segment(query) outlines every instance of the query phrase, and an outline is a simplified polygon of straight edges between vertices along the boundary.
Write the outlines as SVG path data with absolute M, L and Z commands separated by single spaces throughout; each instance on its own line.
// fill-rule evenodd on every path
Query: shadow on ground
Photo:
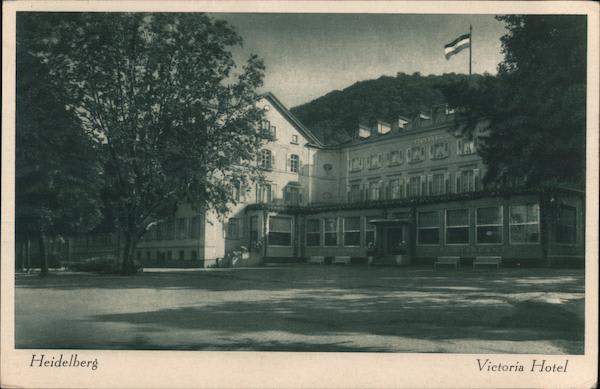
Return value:
M 494 341 L 544 341 L 558 345 L 567 353 L 583 353 L 583 270 L 532 269 L 485 271 L 434 272 L 428 269 L 325 267 L 298 267 L 282 269 L 251 269 L 220 271 L 146 273 L 133 277 L 58 274 L 45 280 L 23 277 L 17 279 L 17 289 L 71 291 L 90 289 L 117 290 L 126 294 L 141 288 L 180 291 L 182 296 L 215 296 L 214 292 L 227 292 L 230 299 L 184 303 L 175 308 L 167 307 L 141 311 L 134 306 L 126 312 L 94 314 L 79 318 L 80 325 L 99 323 L 128 325 L 136 335 L 126 342 L 104 342 L 102 348 L 212 350 L 301 351 L 390 351 L 384 346 L 363 346 L 342 341 L 326 341 L 341 336 L 375 336 L 408 338 L 436 342 L 475 340 L 490 341 L 490 350 Z M 198 339 L 162 346 L 153 340 L 156 334 L 187 333 L 212 332 L 215 339 Z M 287 333 L 293 335 L 289 342 L 261 337 L 264 333 Z M 61 347 L 84 348 L 98 348 L 97 343 L 69 344 L 67 340 Z M 320 337 L 319 344 L 314 343 L 314 337 Z

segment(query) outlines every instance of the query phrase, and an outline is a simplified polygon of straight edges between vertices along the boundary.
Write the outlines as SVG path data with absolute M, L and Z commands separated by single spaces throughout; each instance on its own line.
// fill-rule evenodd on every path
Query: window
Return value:
M 324 246 L 337 246 L 337 218 L 325 218 L 324 221 Z
M 261 123 L 261 128 L 264 132 L 269 133 L 270 133 L 270 122 L 267 120 L 263 120 Z
M 430 145 L 430 158 L 433 159 L 441 159 L 445 158 L 449 156 L 449 153 L 448 142 L 439 142 Z
M 509 222 L 510 226 L 509 232 L 510 242 L 518 244 L 533 243 L 537 243 L 540 241 L 539 224 L 539 204 L 529 204 L 527 205 L 510 206 L 509 210 L 510 212 Z
M 360 171 L 362 168 L 362 161 L 360 158 L 356 157 L 350 160 L 350 169 L 348 169 L 352 172 Z
M 445 176 L 442 172 L 437 174 L 433 174 L 432 181 L 431 195 L 437 195 L 444 194 L 445 192 Z
M 196 216 L 191 219 L 190 234 L 189 238 L 193 239 L 197 239 L 200 237 L 201 231 L 201 218 L 200 216 Z
M 299 171 L 299 156 L 295 154 L 292 154 L 290 157 L 290 171 L 293 172 L 298 173 Z
M 276 126 L 271 125 L 271 123 L 267 120 L 263 120 L 261 126 L 262 131 L 265 133 L 274 140 L 276 139 Z
M 360 182 L 356 182 L 358 183 L 351 183 L 349 187 L 348 196 L 348 201 L 351 202 L 356 202 L 360 201 L 361 197 L 360 194 Z
M 234 184 L 233 184 L 231 188 L 232 192 L 232 197 L 234 201 L 239 202 L 240 200 L 240 193 L 241 195 L 240 184 L 238 183 Z
M 393 199 L 399 199 L 401 195 L 401 189 L 400 180 L 398 179 L 393 179 L 389 181 L 390 194 L 390 198 Z
M 188 219 L 186 218 L 178 218 L 177 221 L 177 231 L 176 233 L 177 239 L 186 239 L 188 234 L 187 235 L 188 229 Z
M 476 151 L 475 140 L 469 140 L 459 139 L 457 142 L 457 155 L 470 155 L 475 153 Z
M 272 169 L 273 160 L 271 151 L 265 149 L 260 152 L 259 166 L 264 169 Z
M 368 248 L 371 244 L 371 246 L 375 246 L 376 242 L 376 226 L 368 222 L 377 218 L 377 216 L 370 216 L 365 218 L 365 243 Z
M 476 208 L 476 240 L 478 244 L 501 244 L 503 239 L 502 226 L 503 226 L 502 213 L 502 207 L 488 207 L 484 208 Z
M 286 203 L 294 205 L 298 205 L 300 202 L 300 188 L 291 186 L 291 187 L 286 188 L 286 194 L 285 192 L 286 198 Z
M 369 183 L 369 200 L 379 200 L 380 198 L 380 182 L 378 181 L 372 181 L 370 182 Z
M 183 250 L 179 250 L 178 253 L 178 259 L 180 260 L 184 260 L 185 258 L 184 252 Z
M 576 208 L 574 207 L 563 205 L 558 206 L 558 215 L 554 227 L 554 239 L 556 243 L 567 244 L 576 244 L 577 240 Z
M 307 219 L 306 230 L 306 245 L 311 247 L 320 246 L 321 234 L 321 226 L 320 219 Z
M 360 217 L 347 217 L 343 219 L 344 241 L 344 246 L 360 246 Z
M 381 167 L 381 155 L 379 154 L 373 154 L 372 156 L 371 154 L 368 160 L 368 169 L 377 169 Z
M 460 172 L 460 175 L 457 184 L 457 193 L 461 193 L 470 192 L 475 190 L 474 171 L 472 170 L 465 170 Z
M 271 184 L 269 183 L 263 183 L 265 184 L 258 185 L 257 196 L 257 201 L 263 203 L 267 203 L 272 201 L 273 195 L 273 189 Z
M 258 216 L 252 216 L 250 219 L 250 240 L 251 244 L 255 244 L 258 242 L 259 234 Z
M 414 177 L 410 177 L 410 183 L 409 187 L 410 193 L 409 191 L 409 196 L 416 196 L 420 195 L 421 185 L 421 177 L 419 176 L 412 176 Z
M 142 256 L 142 251 L 137 251 L 137 260 L 141 260 Z
M 439 211 L 433 211 L 431 212 L 419 212 L 417 219 L 417 230 L 418 236 L 417 240 L 420 245 L 435 245 L 439 244 L 439 231 L 440 227 L 439 218 Z
M 191 253 L 191 259 L 192 261 L 196 261 L 198 259 L 198 255 L 196 250 L 192 250 Z
M 275 216 L 269 216 L 269 233 L 268 237 L 269 241 L 269 245 L 276 246 L 291 246 L 292 230 L 292 218 Z
M 388 155 L 389 160 L 388 164 L 391 166 L 394 166 L 402 164 L 403 156 L 402 157 L 402 152 L 398 150 L 394 150 L 396 151 L 391 151 Z
M 228 222 L 227 237 L 227 239 L 239 239 L 239 219 L 235 218 L 230 218 Z
M 298 135 L 292 135 L 291 138 L 291 143 L 294 144 L 298 144 Z
M 469 209 L 458 209 L 456 210 L 446 210 L 446 244 L 469 244 Z
M 425 153 L 425 146 L 413 146 L 407 150 L 407 161 L 412 163 L 424 161 L 426 156 Z

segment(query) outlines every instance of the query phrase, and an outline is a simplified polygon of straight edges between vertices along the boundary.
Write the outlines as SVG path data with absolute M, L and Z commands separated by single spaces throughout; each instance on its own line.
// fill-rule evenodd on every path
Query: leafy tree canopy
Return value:
M 131 271 L 131 255 L 138 240 L 152 224 L 171 214 L 178 204 L 186 202 L 198 209 L 210 209 L 224 215 L 233 201 L 232 190 L 234 186 L 248 186 L 260 175 L 254 162 L 257 149 L 268 136 L 256 130 L 263 113 L 255 105 L 258 96 L 255 90 L 262 84 L 264 65 L 254 54 L 238 72 L 229 48 L 242 44 L 241 37 L 227 24 L 202 14 L 152 13 L 73 13 L 60 15 L 51 28 L 36 32 L 40 43 L 35 53 L 46 63 L 57 86 L 65 90 L 70 102 L 69 108 L 78 115 L 87 134 L 98 143 L 108 180 L 109 198 L 125 243 L 123 255 L 125 273 Z
M 483 117 L 489 119 L 488 133 L 480 152 L 488 167 L 487 182 L 503 185 L 532 185 L 544 183 L 583 185 L 585 178 L 586 59 L 586 16 L 548 15 L 511 15 L 497 17 L 505 22 L 508 33 L 501 38 L 505 58 L 498 68 L 498 76 L 460 82 L 444 88 L 444 93 L 451 105 L 461 108 L 462 115 L 471 125 L 466 129 L 473 129 L 475 121 Z

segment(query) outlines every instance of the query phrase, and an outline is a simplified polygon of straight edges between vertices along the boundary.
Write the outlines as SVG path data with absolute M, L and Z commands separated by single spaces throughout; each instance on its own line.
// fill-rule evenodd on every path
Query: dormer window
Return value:
M 377 133 L 381 135 L 389 133 L 391 131 L 391 127 L 388 123 L 378 120 L 377 125 Z
M 371 133 L 370 127 L 369 129 L 368 127 L 361 125 L 359 125 L 358 132 L 358 137 L 362 139 L 365 139 L 370 137 Z

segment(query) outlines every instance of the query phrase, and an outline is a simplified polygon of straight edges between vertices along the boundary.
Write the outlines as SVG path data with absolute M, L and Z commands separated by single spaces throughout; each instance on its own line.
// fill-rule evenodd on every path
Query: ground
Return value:
M 147 270 L 142 274 L 130 277 L 58 272 L 45 279 L 30 275 L 18 275 L 16 279 L 16 348 L 238 350 L 289 351 L 343 351 L 480 353 L 583 354 L 584 306 L 584 271 L 569 269 L 470 269 L 433 271 L 429 268 L 297 265 L 280 267 L 192 270 Z

